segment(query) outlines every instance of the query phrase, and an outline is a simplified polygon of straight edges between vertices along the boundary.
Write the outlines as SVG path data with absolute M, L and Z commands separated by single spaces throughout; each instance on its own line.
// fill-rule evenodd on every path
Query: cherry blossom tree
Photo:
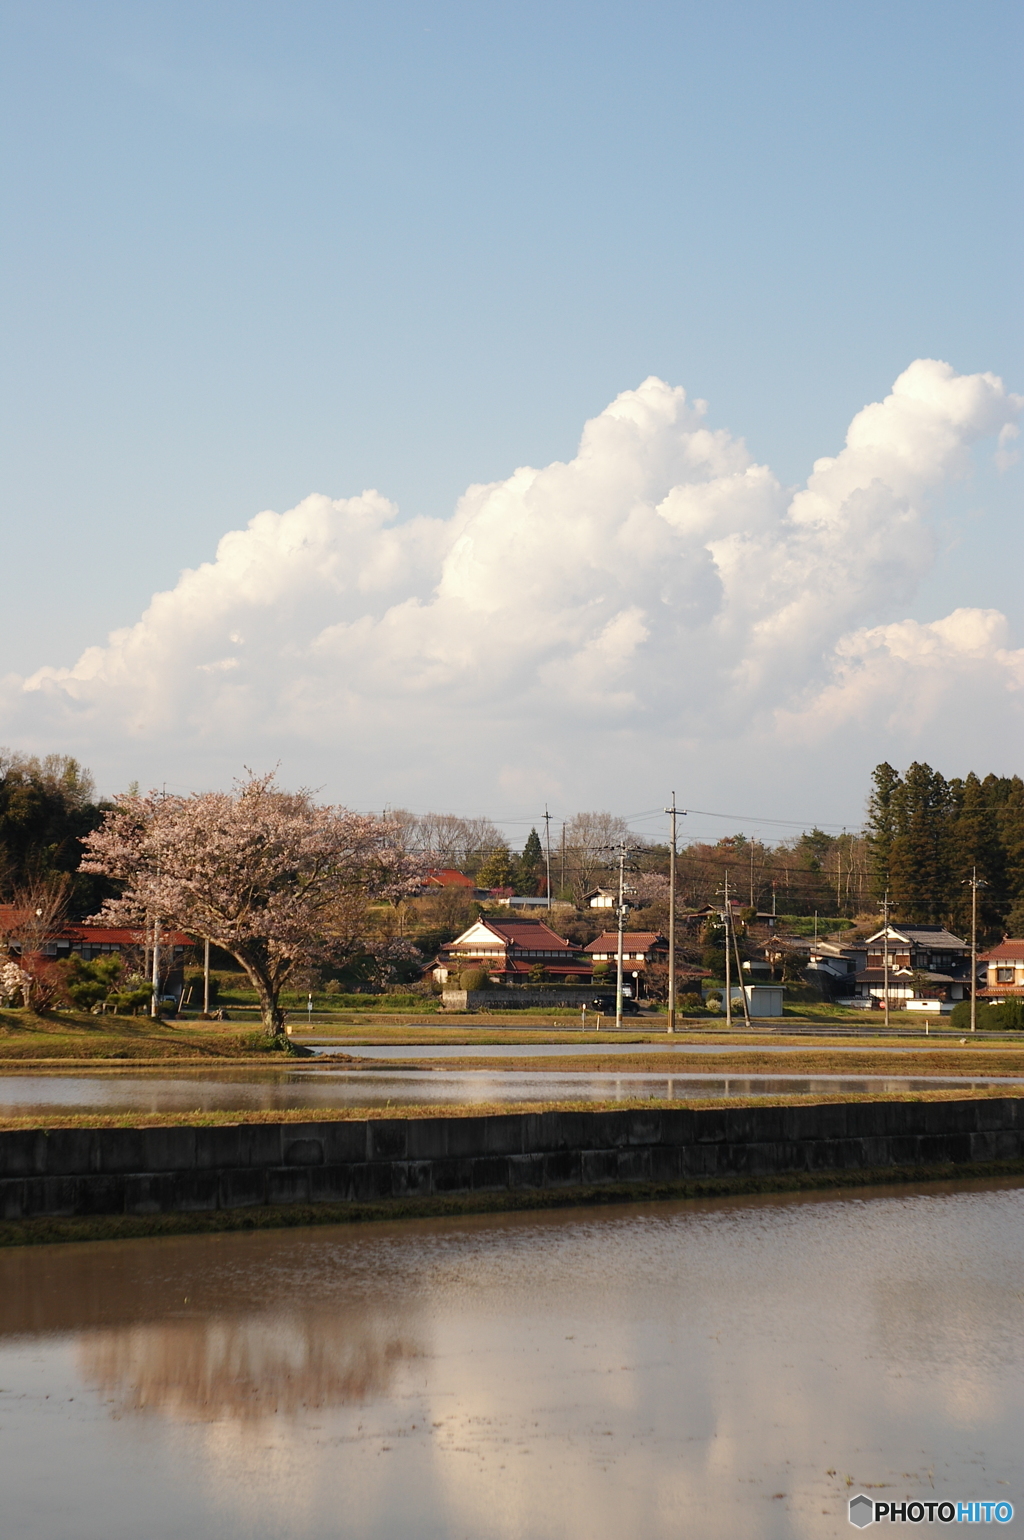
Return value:
M 307 791 L 288 792 L 278 787 L 273 773 L 240 781 L 231 793 L 203 793 L 185 797 L 156 794 L 122 796 L 106 815 L 102 826 L 86 838 L 85 870 L 102 874 L 124 884 L 121 897 L 107 902 L 96 919 L 110 923 L 142 926 L 156 921 L 208 940 L 231 954 L 244 969 L 258 995 L 264 1030 L 272 1037 L 283 1032 L 284 1015 L 278 1002 L 281 990 L 295 969 L 333 963 L 347 955 L 362 930 L 367 905 L 372 898 L 394 899 L 415 888 L 420 875 L 393 855 L 387 821 L 316 803 Z

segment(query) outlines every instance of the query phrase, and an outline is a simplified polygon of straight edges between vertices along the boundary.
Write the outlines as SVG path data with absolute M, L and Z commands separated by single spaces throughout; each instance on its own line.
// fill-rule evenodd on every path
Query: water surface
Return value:
M 329 1540 L 677 1540 L 795 1540 L 850 1535 L 845 1506 L 850 1490 L 901 1499 L 1024 1501 L 1024 1325 L 1024 1188 L 1011 1182 L 834 1197 L 751 1199 L 333 1229 L 20 1249 L 0 1253 L 0 1458 L 3 1474 L 3 1532 L 22 1540 Z
M 0 1115 L 27 1117 L 68 1113 L 174 1112 L 309 1109 L 314 1116 L 319 1108 L 358 1107 L 377 1109 L 421 1104 L 462 1105 L 573 1100 L 589 1101 L 710 1097 L 911 1092 L 933 1089 L 967 1090 L 1002 1085 L 1012 1094 L 1022 1083 L 1013 1077 L 936 1077 L 825 1075 L 731 1075 L 641 1072 L 364 1070 L 294 1068 L 285 1070 L 180 1070 L 172 1074 L 20 1075 L 0 1077 Z

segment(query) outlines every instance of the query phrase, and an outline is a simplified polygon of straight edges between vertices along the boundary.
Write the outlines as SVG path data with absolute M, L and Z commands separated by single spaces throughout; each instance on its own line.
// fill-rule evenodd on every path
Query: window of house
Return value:
M 1012 984 L 1014 980 L 1014 969 L 1011 967 L 999 967 L 997 970 L 997 982 L 1002 983 Z

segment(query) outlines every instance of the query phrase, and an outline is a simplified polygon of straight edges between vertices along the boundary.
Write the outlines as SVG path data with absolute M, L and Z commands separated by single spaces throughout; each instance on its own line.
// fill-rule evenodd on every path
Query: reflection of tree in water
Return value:
M 387 1392 L 402 1361 L 423 1355 L 421 1347 L 378 1318 L 275 1314 L 244 1317 L 208 1316 L 103 1331 L 81 1338 L 80 1360 L 85 1378 L 127 1410 L 153 1409 L 184 1420 L 250 1419 L 360 1401 Z

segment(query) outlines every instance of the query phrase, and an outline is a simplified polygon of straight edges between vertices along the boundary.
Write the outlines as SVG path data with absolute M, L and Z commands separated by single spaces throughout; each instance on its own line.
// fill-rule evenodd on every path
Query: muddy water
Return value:
M 1004 1086 L 1010 1095 L 1022 1084 L 1017 1077 L 969 1077 L 742 1075 L 575 1072 L 340 1070 L 295 1071 L 180 1071 L 173 1075 L 14 1075 L 0 1078 L 0 1115 L 27 1117 L 58 1114 L 271 1110 L 309 1108 L 314 1117 L 318 1109 L 348 1106 L 383 1110 L 390 1106 L 545 1102 L 553 1100 L 610 1101 L 794 1094 L 892 1093 L 943 1089 L 964 1090 Z
M 0 1253 L 0 1532 L 26 1540 L 171 1540 L 183 1536 L 268 1540 L 625 1540 L 688 1536 L 717 1540 L 775 1540 L 848 1535 L 846 1497 L 861 1487 L 893 1499 L 1008 1500 L 1024 1507 L 1024 1185 L 979 1183 L 866 1195 L 738 1200 L 357 1228 L 20 1249 Z

